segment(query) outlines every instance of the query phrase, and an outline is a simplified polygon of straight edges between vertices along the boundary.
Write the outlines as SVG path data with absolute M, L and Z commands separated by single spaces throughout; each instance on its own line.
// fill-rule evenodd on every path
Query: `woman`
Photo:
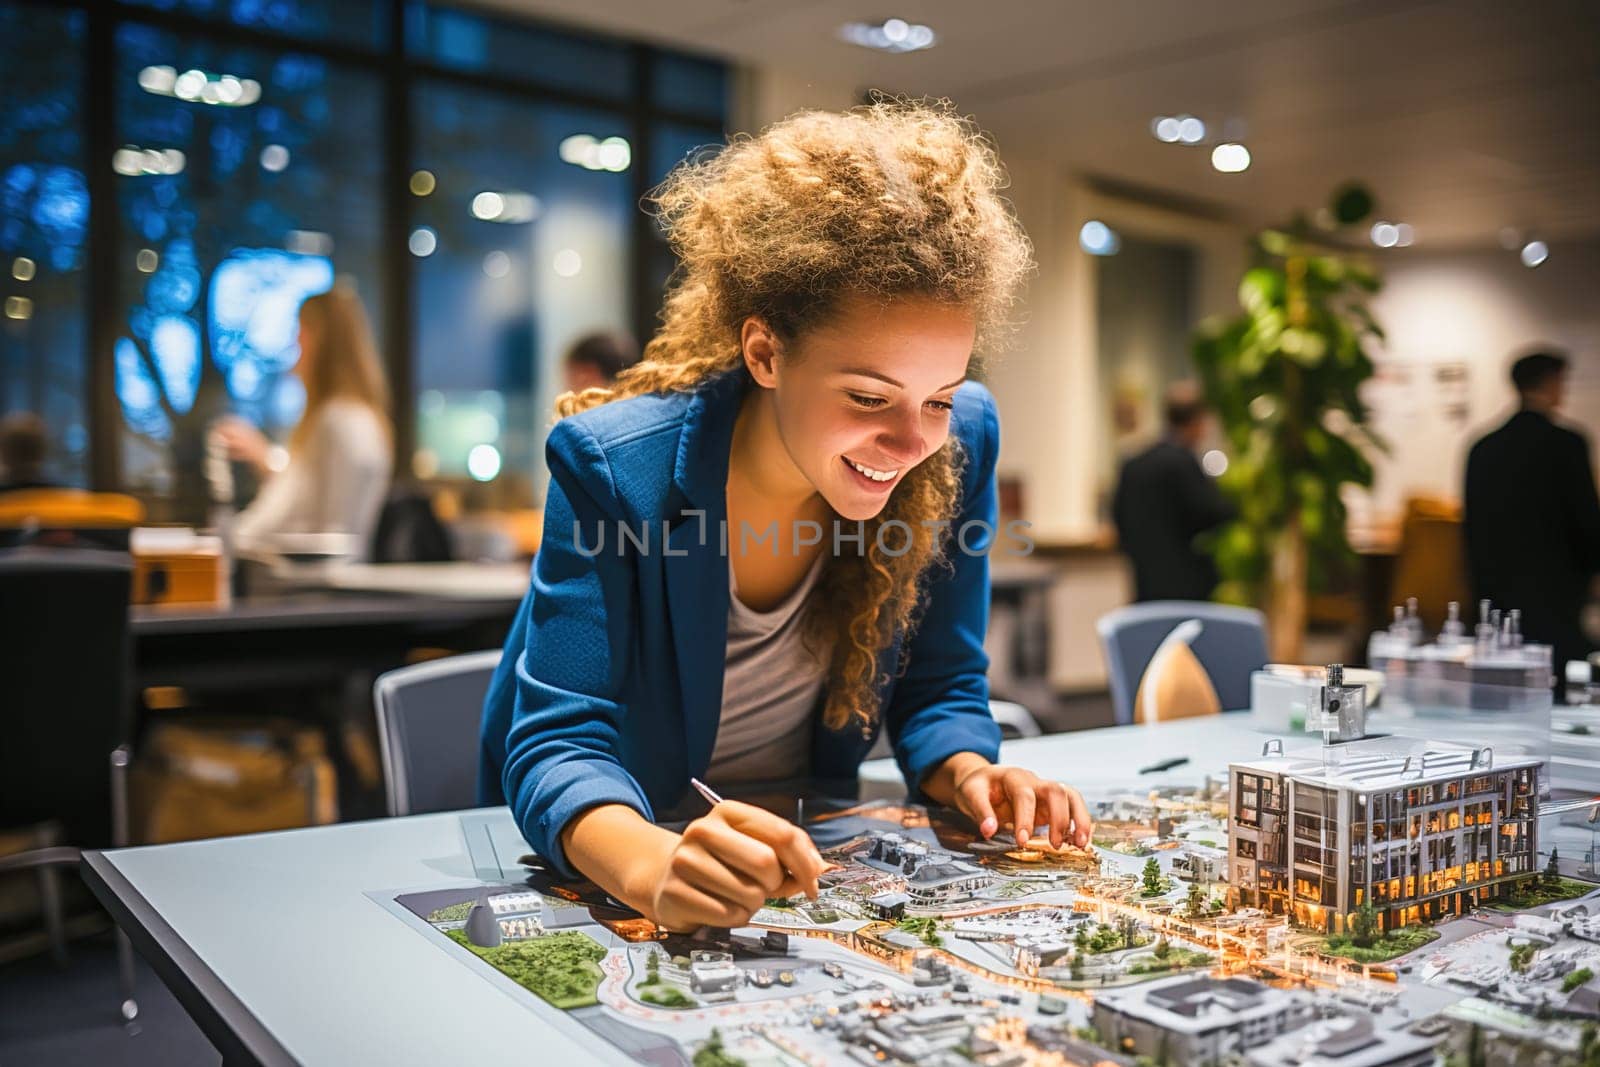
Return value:
M 775 777 L 852 778 L 880 728 L 886 728 L 907 781 L 920 795 L 968 814 L 987 838 L 1008 821 L 1019 843 L 1045 822 L 1052 844 L 1087 844 L 1091 822 L 1077 793 L 1019 768 L 996 767 L 999 734 L 988 712 L 983 641 L 990 595 L 982 526 L 996 523 L 997 421 L 991 396 L 966 378 L 976 337 L 997 333 L 1031 259 L 1027 241 L 997 193 L 1004 177 L 988 145 L 948 110 L 885 103 L 844 114 L 802 113 L 672 174 L 655 199 L 680 261 L 656 337 L 615 387 L 564 395 L 546 453 L 552 474 L 543 546 L 484 708 L 480 792 L 485 803 L 509 802 L 527 839 L 559 872 L 582 874 L 663 927 L 740 926 L 772 895 L 814 894 L 823 861 L 802 831 L 759 809 L 727 800 L 677 834 L 652 824 L 653 812 L 681 800 L 691 775 L 729 784 Z
M 340 282 L 327 292 L 305 299 L 299 313 L 300 356 L 293 370 L 305 385 L 305 411 L 290 437 L 286 455 L 253 426 L 239 418 L 223 419 L 214 430 L 232 458 L 250 463 L 266 481 L 256 498 L 234 521 L 233 534 L 238 544 L 270 546 L 275 534 L 339 532 L 350 536 L 356 557 L 365 557 L 390 480 L 392 431 L 388 416 L 389 394 L 364 308 L 354 289 Z

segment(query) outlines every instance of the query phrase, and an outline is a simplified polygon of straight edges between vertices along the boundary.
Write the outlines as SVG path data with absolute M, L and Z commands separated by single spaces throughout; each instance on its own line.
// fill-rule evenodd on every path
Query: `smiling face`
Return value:
M 907 473 L 941 447 L 949 435 L 953 396 L 966 375 L 975 338 L 975 318 L 970 310 L 922 298 L 901 298 L 884 306 L 859 298 L 847 302 L 827 322 L 806 332 L 779 356 L 774 338 L 758 320 L 747 320 L 743 335 L 746 363 L 765 395 L 790 471 L 768 473 L 816 492 L 843 518 L 853 521 L 876 517 Z

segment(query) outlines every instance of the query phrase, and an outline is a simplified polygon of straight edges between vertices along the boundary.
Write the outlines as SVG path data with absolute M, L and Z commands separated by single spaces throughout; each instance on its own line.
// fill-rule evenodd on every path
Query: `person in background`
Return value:
M 1135 600 L 1209 600 L 1218 579 L 1211 557 L 1195 548 L 1195 538 L 1234 518 L 1236 509 L 1204 471 L 1195 453 L 1208 431 L 1209 413 L 1197 384 L 1182 381 L 1168 388 L 1164 400 L 1165 433 L 1159 441 L 1123 463 L 1111 506 L 1120 547 L 1131 559 L 1135 580 Z
M 44 478 L 43 469 L 47 453 L 47 435 L 45 422 L 33 412 L 19 411 L 7 415 L 0 423 L 0 480 L 0 492 L 48 488 L 54 488 L 57 484 Z
M 1592 578 L 1600 571 L 1600 510 L 1589 443 L 1583 434 L 1555 423 L 1554 417 L 1564 402 L 1569 360 L 1559 351 L 1545 350 L 1526 354 L 1513 363 L 1510 376 L 1520 399 L 1519 409 L 1508 421 L 1473 444 L 1467 460 L 1464 493 L 1464 537 L 1472 586 L 1478 598 L 1489 597 L 1497 608 L 1520 610 L 1524 638 L 1553 646 L 1557 679 L 1568 660 L 1584 658 L 1593 648 L 1579 621 Z
M 637 343 L 626 332 L 600 331 L 583 336 L 570 347 L 562 362 L 563 380 L 563 391 L 580 393 L 589 389 L 608 389 L 621 373 L 638 362 L 640 355 Z
M 299 314 L 300 356 L 294 371 L 304 383 L 307 405 L 284 450 L 272 444 L 257 428 L 236 416 L 221 420 L 214 430 L 232 458 L 251 464 L 265 480 L 261 492 L 234 521 L 233 535 L 240 544 L 267 543 L 277 534 L 334 532 L 353 535 L 357 556 L 365 557 L 390 480 L 392 430 L 388 415 L 389 393 L 364 308 L 352 287 L 341 282 L 328 292 L 305 299 Z

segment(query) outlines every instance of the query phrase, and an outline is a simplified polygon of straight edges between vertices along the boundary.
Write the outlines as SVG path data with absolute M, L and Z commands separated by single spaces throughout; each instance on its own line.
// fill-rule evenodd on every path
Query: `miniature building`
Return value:
M 1018 938 L 1014 943 L 1013 964 L 1020 973 L 1037 976 L 1041 967 L 1052 966 L 1071 953 L 1072 945 L 1064 940 L 1046 935 Z
M 907 877 L 907 894 L 911 905 L 921 908 L 935 908 L 967 899 L 990 886 L 993 877 L 985 869 L 960 861 L 923 864 Z
M 929 1005 L 885 1014 L 848 1035 L 852 1042 L 900 1061 L 923 1064 L 938 1062 L 945 1058 L 941 1054 L 951 1052 L 969 1039 L 975 1027 L 984 1020 L 959 1006 L 945 1005 Z
M 1313 1008 L 1301 995 L 1246 979 L 1181 976 L 1099 994 L 1094 1004 L 1093 1023 L 1108 1047 L 1125 1053 L 1166 1058 L 1167 1062 L 1198 1065 L 1218 1063 L 1300 1027 L 1309 1020 Z
M 788 956 L 790 947 L 788 934 L 777 931 L 768 931 L 761 933 L 753 931 L 731 933 L 729 937 L 729 947 L 742 956 Z
M 894 892 L 886 892 L 870 898 L 866 903 L 868 911 L 875 917 L 884 921 L 894 921 L 903 917 L 909 898 L 906 893 Z
M 465 935 L 472 944 L 481 947 L 496 947 L 502 943 L 502 931 L 489 906 L 483 903 L 473 903 L 464 926 Z
M 1172 874 L 1179 879 L 1195 882 L 1204 885 L 1220 880 L 1222 873 L 1222 859 L 1220 855 L 1189 849 L 1173 857 L 1171 868 Z
M 1285 1035 L 1250 1052 L 1246 1062 L 1252 1067 L 1431 1067 L 1435 1061 L 1433 1041 L 1402 1030 L 1377 1030 L 1368 1017 L 1356 1016 L 1320 1021 Z
M 919 951 L 914 959 L 911 971 L 913 982 L 916 986 L 926 986 L 943 984 L 950 981 L 950 969 L 947 961 L 936 953 Z
M 1393 738 L 1369 738 L 1230 766 L 1229 878 L 1237 903 L 1292 917 L 1298 923 L 1338 933 L 1347 929 L 1350 913 L 1371 902 L 1384 930 L 1444 917 L 1503 895 L 1510 884 L 1535 873 L 1540 762 L 1528 756 L 1496 761 L 1490 749 L 1427 749 L 1426 742 Z
M 541 913 L 545 908 L 547 899 L 543 894 L 530 890 L 499 893 L 488 896 L 487 903 L 495 915 L 504 915 L 526 913 Z M 580 907 L 580 911 L 587 910 Z
M 692 953 L 689 974 L 691 991 L 708 1000 L 727 1000 L 732 998 L 742 983 L 743 973 L 733 962 L 730 953 L 697 950 Z

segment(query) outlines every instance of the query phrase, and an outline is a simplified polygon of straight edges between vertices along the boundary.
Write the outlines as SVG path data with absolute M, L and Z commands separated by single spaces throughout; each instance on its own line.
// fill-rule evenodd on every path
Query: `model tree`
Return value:
M 709 1038 L 694 1055 L 692 1062 L 695 1067 L 744 1067 L 745 1061 L 729 1053 L 725 1050 L 719 1029 L 713 1027 Z
M 1158 861 L 1153 857 L 1148 859 L 1143 869 L 1144 896 L 1156 896 L 1166 891 L 1166 884 Z
M 1154 956 L 1159 960 L 1163 960 L 1167 959 L 1171 951 L 1171 946 L 1167 937 L 1163 934 L 1158 941 L 1153 950 Z
M 1198 884 L 1191 884 L 1188 892 L 1186 904 L 1186 912 L 1188 919 L 1192 922 L 1200 920 L 1203 916 L 1205 900 L 1203 892 Z
M 1137 919 L 1131 915 L 1121 916 L 1118 922 L 1118 926 L 1124 948 L 1133 948 L 1139 944 L 1138 937 L 1139 925 Z
M 1379 924 L 1376 910 L 1370 903 L 1365 903 L 1350 915 L 1350 933 L 1352 942 L 1359 947 L 1369 947 L 1376 941 L 1379 931 Z
M 1554 888 L 1560 886 L 1561 878 L 1558 862 L 1558 849 L 1552 848 L 1549 860 L 1544 871 L 1544 881 L 1546 886 Z

